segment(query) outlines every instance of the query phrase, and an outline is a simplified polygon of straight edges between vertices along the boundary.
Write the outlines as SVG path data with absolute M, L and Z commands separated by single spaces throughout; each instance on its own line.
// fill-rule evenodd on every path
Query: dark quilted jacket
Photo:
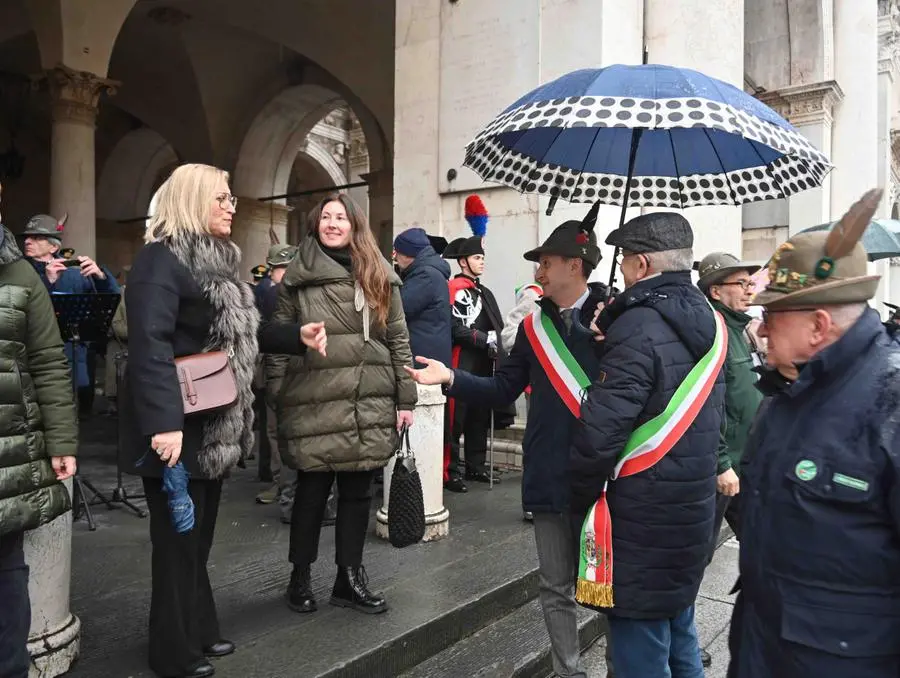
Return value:
M 575 434 L 569 466 L 573 511 L 583 517 L 601 492 L 629 435 L 639 426 L 662 412 L 687 374 L 712 345 L 715 334 L 714 313 L 701 293 L 692 285 L 688 271 L 662 274 L 638 283 L 621 294 L 607 310 L 600 326 L 607 328 L 600 361 L 601 376 L 594 382 L 582 408 L 582 421 Z M 713 526 L 716 486 L 717 449 L 724 396 L 724 377 L 720 374 L 712 393 L 687 432 L 665 457 L 647 471 L 609 483 L 608 497 L 613 533 L 615 615 L 654 619 L 672 617 L 694 603 L 708 556 L 708 545 Z
M 77 430 L 73 399 L 71 375 L 48 292 L 34 268 L 22 258 L 12 235 L 0 224 L 0 536 L 38 527 L 65 513 L 70 507 L 69 491 L 56 479 L 49 456 L 67 456 L 76 454 Z

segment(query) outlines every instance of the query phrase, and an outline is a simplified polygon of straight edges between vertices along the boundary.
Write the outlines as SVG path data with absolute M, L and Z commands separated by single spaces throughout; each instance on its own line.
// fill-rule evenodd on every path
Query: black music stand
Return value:
M 86 294 L 67 294 L 53 293 L 51 297 L 62 339 L 85 347 L 87 342 L 105 342 L 113 316 L 120 300 L 120 295 L 115 293 L 99 293 L 93 292 Z M 90 532 L 97 529 L 90 506 L 105 504 L 109 510 L 115 508 L 112 501 L 99 491 L 87 478 L 83 477 L 79 468 L 73 479 L 73 519 L 78 520 L 83 512 L 87 519 Z M 85 488 L 93 494 L 90 499 L 86 496 Z M 75 389 L 75 381 L 73 373 L 73 394 Z
M 117 416 L 117 484 L 112 493 L 112 503 L 120 503 L 135 513 L 138 517 L 143 518 L 147 516 L 147 512 L 133 504 L 131 500 L 146 499 L 145 494 L 129 495 L 123 484 L 123 476 L 121 468 L 121 447 L 123 419 L 121 415 L 123 409 L 119 408 Z M 117 393 L 122 394 L 122 384 L 127 368 L 127 351 L 121 351 L 114 356 L 116 375 Z

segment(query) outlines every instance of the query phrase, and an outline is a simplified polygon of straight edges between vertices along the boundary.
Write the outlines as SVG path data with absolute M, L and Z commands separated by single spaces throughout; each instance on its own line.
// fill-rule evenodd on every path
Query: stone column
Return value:
M 241 273 L 245 280 L 250 280 L 250 270 L 257 265 L 265 263 L 268 250 L 272 243 L 272 231 L 280 243 L 285 243 L 290 207 L 273 201 L 261 201 L 246 197 L 238 197 L 237 209 L 232 226 L 232 239 L 242 250 Z
M 68 219 L 63 236 L 65 246 L 74 248 L 78 254 L 96 257 L 95 164 L 95 127 L 100 95 L 105 92 L 114 94 L 120 83 L 61 65 L 45 73 L 52 100 L 52 126 L 50 192 L 50 212 L 57 219 L 68 213 Z
M 830 157 L 832 146 L 833 111 L 843 98 L 843 92 L 835 80 L 825 82 L 786 87 L 779 90 L 763 93 L 758 98 L 790 122 L 818 149 Z M 807 190 L 789 198 L 789 233 L 792 235 L 808 227 L 828 222 L 831 218 L 831 173 L 825 179 L 821 187 Z
M 742 89 L 744 78 L 744 0 L 719 0 L 712 2 L 705 0 L 646 0 L 644 4 L 645 12 L 645 41 L 649 63 L 658 63 L 695 69 Z M 711 251 L 741 252 L 742 238 L 742 209 L 735 206 L 705 206 L 686 209 L 683 214 L 691 221 L 695 235 L 694 250 L 698 258 Z M 659 208 L 649 208 L 645 211 L 653 211 Z
M 855 0 L 834 0 L 834 75 L 846 96 L 834 112 L 834 131 L 831 159 L 835 166 L 832 175 L 831 216 L 838 219 L 865 191 L 875 187 L 878 180 L 877 164 L 878 80 L 877 63 L 878 59 L 877 6 L 875 2 L 859 2 Z
M 878 62 L 877 165 L 877 183 L 886 190 L 876 217 L 887 219 L 891 217 L 896 186 L 894 179 L 894 143 L 895 135 L 892 129 L 897 100 L 896 87 L 897 76 L 900 71 L 900 19 L 896 0 L 885 3 L 879 3 L 879 10 L 878 27 L 879 58 Z M 876 308 L 883 309 L 882 302 L 887 301 L 895 303 L 892 290 L 900 273 L 897 266 L 890 260 L 878 261 L 877 269 L 882 278 L 876 297 Z
M 368 182 L 368 214 L 369 222 L 381 250 L 386 256 L 390 254 L 394 235 L 393 230 L 393 168 L 385 168 L 360 175 L 362 179 Z
M 414 415 L 414 424 L 410 431 L 410 444 L 415 456 L 423 490 L 426 527 L 423 541 L 431 541 L 441 539 L 449 534 L 449 513 L 443 504 L 443 483 L 444 397 L 440 387 L 418 385 L 418 401 Z M 378 510 L 376 518 L 376 535 L 388 540 L 388 518 L 390 487 L 390 481 L 394 466 L 393 458 L 384 470 L 384 493 L 383 506 Z
M 26 532 L 24 548 L 26 560 L 30 566 L 29 589 L 32 617 L 28 646 L 32 659 L 30 678 L 51 678 L 64 674 L 80 652 L 80 621 L 69 610 L 71 562 L 72 513 L 68 512 L 54 521 L 35 530 Z M 71 480 L 65 483 L 71 493 Z

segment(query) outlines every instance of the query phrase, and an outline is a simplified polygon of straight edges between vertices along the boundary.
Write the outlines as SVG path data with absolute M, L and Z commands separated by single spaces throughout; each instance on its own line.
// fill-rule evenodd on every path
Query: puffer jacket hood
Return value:
M 289 287 L 303 287 L 320 286 L 335 282 L 352 279 L 351 274 L 339 263 L 326 254 L 313 236 L 306 236 L 299 246 L 298 253 L 289 265 L 282 280 L 283 284 Z M 385 259 L 384 263 L 388 276 L 389 283 L 395 287 L 401 285 L 401 280 Z

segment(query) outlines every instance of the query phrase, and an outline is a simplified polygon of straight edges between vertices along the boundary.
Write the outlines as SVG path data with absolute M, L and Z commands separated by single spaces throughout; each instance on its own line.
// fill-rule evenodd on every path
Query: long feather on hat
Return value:
M 600 202 L 598 201 L 591 207 L 589 211 L 583 219 L 581 223 L 582 230 L 586 232 L 592 231 L 595 227 L 599 212 Z
M 825 244 L 825 254 L 834 261 L 845 256 L 851 252 L 864 233 L 877 209 L 883 194 L 883 189 L 877 188 L 868 191 L 852 206 L 831 230 Z
M 482 238 L 486 235 L 486 231 L 488 219 L 488 213 L 482 199 L 477 195 L 471 195 L 466 198 L 465 205 L 465 218 L 469 225 L 474 235 Z

